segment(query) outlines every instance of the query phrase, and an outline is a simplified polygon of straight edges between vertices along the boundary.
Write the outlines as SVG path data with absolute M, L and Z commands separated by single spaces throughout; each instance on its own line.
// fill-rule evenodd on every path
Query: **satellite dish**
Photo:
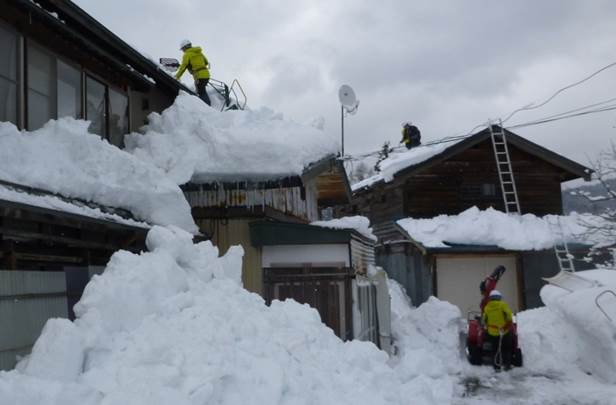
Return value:
M 340 102 L 347 113 L 354 114 L 357 110 L 359 102 L 356 98 L 355 92 L 353 90 L 349 85 L 342 85 L 339 90 L 339 98 Z

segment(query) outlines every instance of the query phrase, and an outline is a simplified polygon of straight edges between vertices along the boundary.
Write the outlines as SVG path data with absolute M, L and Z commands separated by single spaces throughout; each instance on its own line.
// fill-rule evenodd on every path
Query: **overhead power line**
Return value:
M 501 123 L 504 123 L 514 116 L 518 112 L 536 109 L 542 107 L 548 103 L 560 94 L 565 91 L 581 84 L 589 80 L 600 73 L 612 67 L 616 66 L 616 62 L 614 62 L 609 64 L 594 72 L 588 76 L 576 82 L 559 89 L 547 99 L 539 104 L 535 105 L 534 104 L 530 104 L 524 107 L 515 110 L 506 117 Z

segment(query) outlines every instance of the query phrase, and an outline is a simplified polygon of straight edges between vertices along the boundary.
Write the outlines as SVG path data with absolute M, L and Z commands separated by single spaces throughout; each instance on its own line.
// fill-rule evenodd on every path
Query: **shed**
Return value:
M 324 323 L 344 340 L 355 339 L 371 341 L 388 352 L 391 344 L 391 334 L 389 316 L 389 297 L 384 273 L 380 274 L 374 268 L 374 241 L 353 229 L 332 229 L 306 224 L 264 221 L 250 223 L 251 244 L 261 251 L 264 287 L 264 297 L 268 303 L 275 299 L 281 300 L 291 298 L 299 302 L 308 304 L 317 309 Z

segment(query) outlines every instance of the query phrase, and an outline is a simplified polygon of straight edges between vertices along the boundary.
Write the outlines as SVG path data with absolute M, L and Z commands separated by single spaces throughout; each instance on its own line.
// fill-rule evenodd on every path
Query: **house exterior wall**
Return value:
M 541 289 L 547 283 L 542 279 L 555 276 L 560 270 L 553 249 L 539 251 L 527 251 L 521 253 L 521 266 L 524 283 L 523 294 L 526 305 L 526 309 L 530 309 L 544 306 L 539 294 Z M 575 249 L 570 246 L 570 252 L 573 256 L 573 263 L 576 271 L 582 271 L 596 268 L 596 265 L 583 259 L 588 253 L 588 249 Z
M 376 263 L 386 271 L 388 277 L 398 282 L 404 287 L 413 305 L 417 306 L 426 301 L 433 293 L 432 264 L 428 256 L 425 255 L 409 242 L 405 241 L 384 244 L 376 246 Z
M 242 281 L 245 288 L 250 291 L 258 294 L 263 295 L 262 253 L 260 248 L 253 247 L 250 240 L 249 223 L 253 220 L 249 219 L 195 219 L 201 231 L 205 232 L 211 236 L 211 241 L 219 249 L 220 254 L 224 254 L 231 246 L 240 245 L 244 248 L 244 254 L 242 266 Z
M 39 5 L 37 13 L 29 12 L 22 6 L 10 2 L 3 4 L 0 19 L 0 32 L 3 48 L 7 38 L 14 36 L 18 39 L 15 57 L 8 58 L 6 49 L 0 49 L 1 54 L 17 73 L 13 78 L 15 87 L 9 94 L 10 108 L 15 110 L 14 117 L 4 117 L 0 113 L 0 121 L 9 120 L 21 129 L 35 130 L 48 120 L 69 116 L 90 120 L 93 124 L 90 129 L 118 147 L 123 147 L 123 135 L 137 130 L 144 125 L 146 116 L 153 111 L 161 111 L 172 104 L 178 91 L 167 88 L 164 90 L 115 54 L 111 46 L 94 36 L 82 35 L 80 27 L 70 19 L 63 20 L 58 28 L 58 19 L 53 17 Z M 100 104 L 94 105 L 88 94 L 88 89 L 100 85 L 104 92 Z M 29 64 L 34 59 L 33 52 L 39 55 L 35 66 L 36 74 L 28 74 Z M 98 116 L 105 122 L 99 126 Z M 0 72 L 0 83 L 5 79 Z M 59 104 L 68 101 L 68 106 Z M 0 110 L 5 108 L 2 101 Z
M 479 287 L 480 282 L 490 275 L 495 267 L 503 264 L 507 270 L 498 282 L 497 289 L 503 294 L 503 298 L 515 313 L 522 309 L 520 298 L 521 292 L 517 265 L 518 259 L 516 254 L 489 255 L 485 254 L 480 255 L 466 254 L 438 254 L 436 258 L 436 265 L 435 269 L 436 279 L 435 295 L 440 299 L 447 301 L 459 307 L 464 317 L 469 311 L 479 311 L 479 305 L 481 298 Z
M 29 354 L 44 325 L 49 318 L 68 318 L 65 276 L 64 272 L 10 271 L 0 270 L 0 326 L 0 370 L 10 370 L 16 365 L 16 356 L 23 356 Z
M 301 267 L 305 266 L 316 267 L 350 267 L 349 246 L 346 244 L 316 244 L 312 245 L 288 245 L 262 246 L 262 267 Z

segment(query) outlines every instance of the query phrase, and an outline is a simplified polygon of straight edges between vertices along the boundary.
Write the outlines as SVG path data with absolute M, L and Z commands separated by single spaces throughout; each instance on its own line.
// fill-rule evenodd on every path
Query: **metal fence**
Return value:
M 29 355 L 32 346 L 38 337 L 47 319 L 58 317 L 68 318 L 68 311 L 65 272 L 10 271 L 0 270 L 0 370 L 12 369 L 15 365 L 19 356 Z

